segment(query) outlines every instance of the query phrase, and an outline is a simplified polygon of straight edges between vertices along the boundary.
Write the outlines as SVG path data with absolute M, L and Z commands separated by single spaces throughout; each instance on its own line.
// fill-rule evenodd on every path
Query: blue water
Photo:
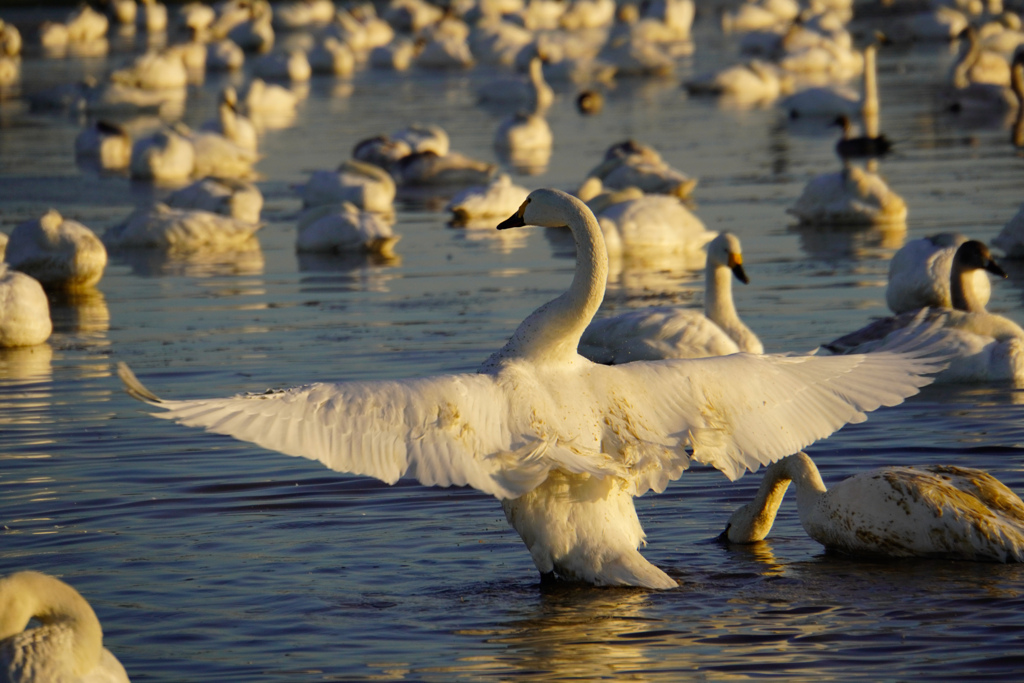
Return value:
M 404 479 L 394 486 L 329 471 L 319 465 L 153 419 L 120 389 L 112 364 L 125 360 L 154 391 L 170 398 L 225 395 L 326 379 L 397 378 L 471 370 L 505 341 L 522 317 L 566 288 L 574 265 L 563 235 L 535 229 L 503 233 L 449 228 L 436 204 L 414 201 L 397 206 L 398 260 L 298 259 L 293 246 L 299 202 L 290 189 L 312 169 L 336 167 L 357 140 L 416 121 L 440 123 L 458 151 L 494 161 L 491 137 L 501 114 L 476 108 L 472 89 L 487 73 L 383 75 L 362 70 L 350 82 L 315 77 L 293 125 L 261 138 L 260 186 L 267 198 L 259 251 L 193 261 L 115 255 L 92 297 L 53 301 L 54 336 L 43 346 L 0 353 L 0 574 L 30 568 L 60 575 L 90 600 L 104 626 L 106 642 L 136 681 L 468 680 L 709 680 L 759 678 L 822 680 L 1008 680 L 1024 669 L 1024 569 L 1015 565 L 925 561 L 855 561 L 825 554 L 798 526 L 794 500 L 786 500 L 769 540 L 750 548 L 725 548 L 714 541 L 732 510 L 751 498 L 758 474 L 730 483 L 719 472 L 696 466 L 665 492 L 636 501 L 649 541 L 644 555 L 681 582 L 675 592 L 540 586 L 532 562 L 494 500 L 471 490 L 425 488 Z M 786 212 L 811 176 L 839 168 L 832 151 L 836 129 L 788 122 L 777 108 L 739 110 L 684 96 L 680 78 L 735 59 L 735 44 L 721 38 L 709 13 L 696 26 L 697 51 L 668 79 L 619 82 L 599 117 L 581 118 L 566 87 L 548 115 L 557 143 L 547 170 L 515 180 L 530 187 L 574 188 L 611 143 L 632 136 L 657 148 L 672 165 L 700 178 L 693 208 L 710 228 L 739 234 L 751 283 L 734 289 L 739 312 L 772 352 L 809 350 L 883 313 L 887 261 L 903 241 L 946 229 L 990 240 L 1018 208 L 1024 161 L 1009 144 L 1007 122 L 969 123 L 943 112 L 936 92 L 953 55 L 943 47 L 882 50 L 879 59 L 883 130 L 899 144 L 880 170 L 911 207 L 907 230 L 797 229 Z M 1023 393 L 1010 385 L 934 387 L 810 448 L 827 483 L 885 464 L 943 463 L 983 468 L 1024 492 Z M 108 68 L 125 57 L 50 59 L 28 52 L 20 91 L 0 103 L 0 231 L 53 207 L 101 232 L 165 190 L 76 167 L 72 145 L 82 121 L 30 111 L 24 100 L 33 90 Z M 655 268 L 628 265 L 613 275 L 605 310 L 667 302 L 699 304 L 702 274 L 667 262 Z M 1006 262 L 1010 280 L 994 283 L 991 309 L 1023 322 L 1024 266 Z M 191 91 L 184 121 L 196 126 L 211 115 L 224 78 L 213 78 Z

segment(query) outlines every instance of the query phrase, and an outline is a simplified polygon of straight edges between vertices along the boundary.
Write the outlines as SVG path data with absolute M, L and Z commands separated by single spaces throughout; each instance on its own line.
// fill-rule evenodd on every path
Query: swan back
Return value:
M 89 603 L 70 586 L 56 578 L 32 571 L 23 571 L 0 578 L 0 675 L 13 683 L 24 682 L 102 680 L 113 683 L 128 682 L 127 674 L 115 657 L 102 647 L 103 633 L 99 622 Z M 31 619 L 36 619 L 41 626 L 25 631 Z
M 5 263 L 0 260 L 0 347 L 12 347 L 31 346 L 45 342 L 52 332 L 52 326 L 47 295 L 40 283 L 30 276 L 12 269 Z
M 51 209 L 40 218 L 19 224 L 11 233 L 7 246 L 5 258 L 11 267 L 31 275 L 45 287 L 74 289 L 93 286 L 101 279 L 107 262 L 107 252 L 99 238 L 86 226 L 74 220 L 66 219 L 56 210 Z

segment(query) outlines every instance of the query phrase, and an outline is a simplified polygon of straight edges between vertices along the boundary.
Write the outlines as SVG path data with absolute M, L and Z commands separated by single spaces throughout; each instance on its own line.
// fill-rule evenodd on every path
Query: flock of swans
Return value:
M 722 539 L 748 544 L 767 537 L 789 481 L 796 482 L 800 521 L 810 537 L 831 549 L 851 554 L 1023 561 L 1024 502 L 986 473 L 958 467 L 888 468 L 854 476 L 827 490 L 812 460 L 800 450 L 881 407 L 896 405 L 932 381 L 1024 380 L 1024 329 L 987 309 L 991 275 L 1006 277 L 984 243 L 949 233 L 907 243 L 892 259 L 886 298 L 894 315 L 827 344 L 821 354 L 766 354 L 757 334 L 741 320 L 732 297 L 732 279 L 747 283 L 739 237 L 709 230 L 686 203 L 699 180 L 667 163 L 655 149 L 633 139 L 613 144 L 573 191 L 519 186 L 496 165 L 452 150 L 447 133 L 437 125 L 414 123 L 359 142 L 337 168 L 315 171 L 293 191 L 304 207 L 296 222 L 296 251 L 393 254 L 401 235 L 393 229 L 396 199 L 409 187 L 446 187 L 453 224 L 503 230 L 534 226 L 570 230 L 576 249 L 575 273 L 566 291 L 530 314 L 476 372 L 394 380 L 324 383 L 228 398 L 165 400 L 148 390 L 124 363 L 117 370 L 129 394 L 157 410 L 154 415 L 392 484 L 404 475 L 430 486 L 470 486 L 496 497 L 543 578 L 669 590 L 678 582 L 639 553 L 646 539 L 633 498 L 664 489 L 694 462 L 712 466 L 732 481 L 767 464 L 756 500 L 733 513 Z M 54 209 L 0 237 L 0 347 L 39 345 L 52 333 L 46 292 L 91 288 L 101 279 L 110 248 L 173 251 L 233 249 L 252 241 L 260 227 L 263 197 L 252 176 L 269 118 L 295 112 L 293 92 L 269 81 L 305 81 L 315 72 L 346 76 L 358 68 L 465 68 L 479 62 L 521 69 L 523 74 L 479 88 L 479 104 L 517 110 L 498 125 L 493 145 L 505 164 L 520 172 L 547 163 L 553 138 L 544 115 L 555 97 L 547 78 L 602 83 L 614 75 L 663 74 L 687 50 L 696 6 L 689 0 L 623 5 L 597 0 L 568 3 L 472 3 L 459 15 L 419 0 L 394 0 L 379 17 L 371 4 L 344 10 L 324 1 L 189 3 L 172 18 L 157 0 L 112 0 L 108 16 L 86 6 L 37 30 L 42 49 L 62 54 L 101 54 L 112 23 L 156 33 L 177 22 L 189 39 L 140 56 L 102 81 L 38 95 L 41 102 L 71 102 L 93 119 L 79 134 L 74 152 L 104 170 L 178 188 L 128 216 L 100 236 Z M 832 119 L 844 130 L 835 147 L 840 170 L 813 178 L 789 212 L 810 224 L 884 224 L 905 221 L 908 207 L 879 174 L 878 165 L 894 144 L 880 133 L 874 46 L 856 51 L 846 26 L 852 6 L 838 0 L 803 9 L 793 0 L 749 0 L 722 16 L 723 29 L 738 34 L 749 61 L 684 83 L 690 95 L 777 102 L 793 116 Z M 102 644 L 102 630 L 89 604 L 64 582 L 32 571 L 0 578 L 0 663 L 8 681 L 127 681 L 125 670 Z M 1012 14 L 1000 14 L 978 28 L 959 10 L 946 6 L 895 21 L 884 40 L 961 40 L 963 46 L 949 81 L 949 108 L 1024 109 L 1024 34 Z M 699 255 L 705 262 L 704 311 L 662 306 L 601 317 L 611 257 L 646 252 Z M 243 90 L 223 89 L 215 117 L 196 130 L 175 122 L 141 133 L 111 122 L 117 111 L 181 107 L 198 70 L 250 68 L 253 78 Z M 21 37 L 14 26 L 0 22 L 0 86 L 18 82 Z M 1024 219 L 1018 214 L 992 244 L 1014 259 L 1024 254 Z M 306 49 L 275 50 L 275 30 L 318 28 Z M 579 93 L 581 116 L 601 112 L 601 87 Z M 862 94 L 841 82 L 862 77 Z

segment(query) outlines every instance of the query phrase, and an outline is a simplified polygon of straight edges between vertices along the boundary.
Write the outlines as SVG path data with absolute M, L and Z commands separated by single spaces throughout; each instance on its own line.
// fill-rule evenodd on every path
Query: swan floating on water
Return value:
M 299 252 L 329 252 L 334 253 L 357 252 L 376 254 L 389 258 L 394 257 L 394 246 L 401 237 L 394 234 L 390 222 L 382 214 L 361 210 L 350 202 L 344 202 L 339 205 L 323 205 L 309 208 L 298 218 L 296 247 Z
M 0 348 L 32 346 L 45 342 L 52 332 L 52 326 L 48 298 L 41 284 L 29 275 L 12 269 L 8 264 L 0 261 Z
M 329 204 L 349 202 L 361 209 L 386 214 L 394 213 L 393 204 L 397 189 L 394 179 L 386 170 L 375 164 L 352 159 L 342 163 L 336 171 L 320 170 L 314 171 L 306 183 L 292 188 L 301 196 L 305 208 Z
M 1024 501 L 991 475 L 981 470 L 951 466 L 886 467 L 851 476 L 827 490 L 813 461 L 802 451 L 771 464 L 766 470 L 754 501 L 733 512 L 722 538 L 733 543 L 752 543 L 767 537 L 790 481 L 795 482 L 800 523 L 809 536 L 829 549 L 852 555 L 899 557 L 927 557 L 1008 562 L 1024 562 Z
M 742 252 L 739 239 L 730 233 L 720 233 L 708 246 L 705 280 L 705 311 L 675 307 L 654 307 L 630 311 L 616 316 L 595 320 L 584 331 L 579 349 L 581 355 L 597 363 L 618 364 L 639 360 L 658 360 L 672 358 L 699 358 L 743 352 L 761 354 L 764 350 L 761 341 L 739 318 L 732 299 L 731 278 L 747 283 L 748 279 L 742 265 Z
M 822 174 L 811 179 L 794 205 L 786 211 L 797 217 L 802 224 L 819 225 L 891 225 L 905 222 L 907 215 L 907 206 L 904 200 L 887 185 L 880 175 L 856 165 L 847 165 L 838 172 Z
M 145 388 L 122 362 L 118 371 L 130 395 L 164 411 L 157 416 L 258 444 L 283 453 L 317 460 L 338 471 L 373 476 L 391 484 L 406 474 L 426 485 L 468 485 L 501 499 L 509 524 L 520 534 L 542 576 L 613 585 L 673 588 L 677 582 L 637 552 L 645 539 L 632 499 L 650 490 L 661 491 L 694 461 L 720 468 L 730 479 L 795 451 L 879 407 L 897 404 L 931 380 L 921 375 L 942 368 L 923 339 L 863 356 L 790 356 L 741 354 L 707 359 L 636 362 L 612 367 L 591 363 L 576 353 L 581 335 L 604 299 L 609 262 L 597 220 L 582 201 L 556 189 L 532 191 L 518 211 L 497 227 L 504 230 L 528 225 L 571 228 L 577 249 L 575 272 L 568 290 L 527 317 L 504 347 L 485 361 L 478 372 L 399 380 L 326 383 L 219 399 L 164 401 Z
M 89 603 L 73 588 L 57 578 L 33 571 L 22 571 L 0 578 L 0 677 L 12 683 L 60 683 L 64 682 L 101 683 L 129 683 L 125 669 L 113 654 L 103 646 L 102 627 Z M 38 626 L 25 630 L 33 619 L 38 622 Z
M 948 367 L 937 375 L 936 382 L 1024 381 L 1024 330 L 1012 320 L 985 310 L 985 299 L 978 298 L 972 280 L 980 269 L 1005 278 L 1005 273 L 992 259 L 987 247 L 981 242 L 970 240 L 958 246 L 951 268 L 949 290 L 953 308 L 933 307 L 905 312 L 898 315 L 881 319 L 825 345 L 825 349 L 835 353 L 863 353 L 885 344 L 892 336 L 904 334 L 908 328 L 919 326 L 922 318 L 937 328 L 931 333 L 941 340 L 950 359 Z
M 74 289 L 91 287 L 102 279 L 108 256 L 103 244 L 94 232 L 80 222 L 65 218 L 54 209 L 50 209 L 42 217 L 19 224 L 10 234 L 4 258 L 11 267 L 30 275 L 48 289 Z
M 172 208 L 162 203 L 157 203 L 152 206 L 136 210 L 122 223 L 108 229 L 103 236 L 103 241 L 112 248 L 131 248 L 156 249 L 172 252 L 221 251 L 235 249 L 249 241 L 262 225 L 240 220 L 224 215 L 201 209 Z
M 206 177 L 195 182 L 168 195 L 164 201 L 169 207 L 179 209 L 202 209 L 234 218 L 238 220 L 253 223 L 259 223 L 264 199 L 262 193 L 256 185 L 246 180 L 228 178 Z
M 452 223 L 459 224 L 491 218 L 507 216 L 515 211 L 529 195 L 529 189 L 513 183 L 509 175 L 501 172 L 487 186 L 473 186 L 455 194 L 445 207 L 445 211 L 452 212 Z
M 886 295 L 887 306 L 896 314 L 928 307 L 954 308 L 951 290 L 951 281 L 956 281 L 965 293 L 964 298 L 969 301 L 979 310 L 983 310 L 991 295 L 991 286 L 987 273 L 991 271 L 986 262 L 970 264 L 966 259 L 954 259 L 958 247 L 967 241 L 967 237 L 957 233 L 941 233 L 909 241 L 897 251 L 890 262 Z M 958 271 L 954 272 L 954 261 Z

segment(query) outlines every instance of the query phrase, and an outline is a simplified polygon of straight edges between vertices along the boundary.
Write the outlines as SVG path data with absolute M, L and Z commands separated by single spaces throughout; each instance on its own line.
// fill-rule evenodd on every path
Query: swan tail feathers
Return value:
M 621 555 L 610 561 L 605 563 L 597 573 L 595 583 L 599 585 L 618 586 L 633 586 L 659 590 L 678 588 L 678 583 L 664 572 L 649 562 L 638 552 Z
M 118 362 L 117 367 L 117 373 L 123 384 L 126 392 L 131 396 L 136 399 L 143 402 L 152 404 L 163 403 L 162 399 L 145 387 L 125 362 Z

